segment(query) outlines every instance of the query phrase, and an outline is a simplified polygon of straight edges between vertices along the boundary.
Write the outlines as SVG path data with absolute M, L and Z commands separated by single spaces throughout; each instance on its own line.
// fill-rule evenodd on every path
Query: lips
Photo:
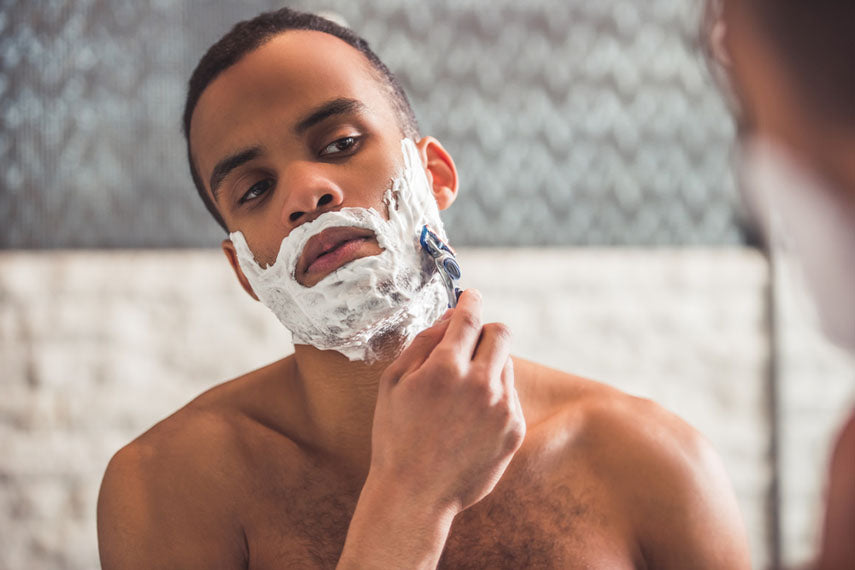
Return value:
M 373 240 L 375 236 L 371 230 L 353 227 L 334 227 L 323 231 L 309 239 L 304 248 L 297 265 L 296 277 L 298 281 L 309 286 L 313 285 L 324 276 L 352 260 L 363 256 L 359 250 L 366 241 Z

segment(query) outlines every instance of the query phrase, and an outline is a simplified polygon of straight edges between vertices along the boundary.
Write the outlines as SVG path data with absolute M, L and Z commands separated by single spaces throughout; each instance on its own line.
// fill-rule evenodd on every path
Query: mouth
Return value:
M 336 227 L 325 230 L 309 239 L 305 246 L 298 262 L 295 277 L 298 282 L 307 287 L 312 287 L 329 274 L 355 259 L 378 254 L 382 251 L 377 242 L 376 237 L 371 230 L 353 227 Z

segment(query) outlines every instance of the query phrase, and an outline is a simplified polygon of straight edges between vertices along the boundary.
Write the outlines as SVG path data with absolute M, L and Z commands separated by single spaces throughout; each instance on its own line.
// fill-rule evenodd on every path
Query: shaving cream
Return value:
M 436 202 L 414 142 L 406 137 L 401 144 L 404 162 L 402 173 L 393 180 L 382 199 L 388 214 L 388 220 L 373 208 L 346 208 L 322 214 L 314 220 L 299 226 L 283 239 L 275 262 L 265 268 L 258 264 L 241 231 L 231 233 L 230 238 L 235 247 L 239 264 L 257 296 L 291 332 L 294 344 L 308 344 L 322 350 L 336 350 L 351 360 L 372 362 L 388 352 L 388 344 L 393 338 L 399 348 L 405 346 L 421 331 L 433 324 L 447 307 L 447 294 L 441 277 L 431 259 L 422 250 L 419 243 L 420 230 L 426 223 L 447 242 Z M 302 286 L 295 278 L 296 267 L 308 239 L 327 229 L 336 227 L 356 227 L 373 231 L 383 251 L 377 255 L 356 259 L 333 271 L 312 287 Z
M 761 137 L 750 140 L 745 148 L 742 173 L 749 199 L 759 215 L 760 221 L 774 248 L 785 253 L 793 253 L 798 257 L 805 282 L 813 294 L 818 319 L 828 339 L 855 355 L 855 231 L 850 210 L 834 198 L 836 193 L 821 176 L 784 146 L 771 139 Z

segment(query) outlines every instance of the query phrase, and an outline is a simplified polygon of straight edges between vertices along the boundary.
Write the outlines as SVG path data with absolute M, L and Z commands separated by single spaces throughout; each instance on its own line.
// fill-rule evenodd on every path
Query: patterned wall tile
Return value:
M 401 0 L 325 1 L 297 0 L 294 8 L 334 10 L 367 39 L 407 87 L 425 133 L 436 135 L 452 153 L 463 177 L 460 198 L 446 216 L 453 241 L 461 245 L 726 245 L 742 241 L 729 162 L 732 126 L 705 70 L 695 39 L 700 0 L 603 0 L 599 2 L 548 0 L 521 3 L 509 0 L 462 0 L 414 3 Z M 198 200 L 188 174 L 180 125 L 186 79 L 205 48 L 237 21 L 278 5 L 272 2 L 84 0 L 31 2 L 4 0 L 0 18 L 0 246 L 8 248 L 71 247 L 182 247 L 215 245 L 222 235 Z

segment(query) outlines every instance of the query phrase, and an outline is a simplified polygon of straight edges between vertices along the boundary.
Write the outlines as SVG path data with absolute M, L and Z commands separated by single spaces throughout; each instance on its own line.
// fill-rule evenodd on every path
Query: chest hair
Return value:
M 570 558 L 577 559 L 576 555 L 583 546 L 583 540 L 591 531 L 592 524 L 597 524 L 592 507 L 583 493 L 573 492 L 569 487 L 562 485 L 547 491 L 538 485 L 532 485 L 491 495 L 456 518 L 439 565 L 440 569 L 470 569 L 571 568 Z

